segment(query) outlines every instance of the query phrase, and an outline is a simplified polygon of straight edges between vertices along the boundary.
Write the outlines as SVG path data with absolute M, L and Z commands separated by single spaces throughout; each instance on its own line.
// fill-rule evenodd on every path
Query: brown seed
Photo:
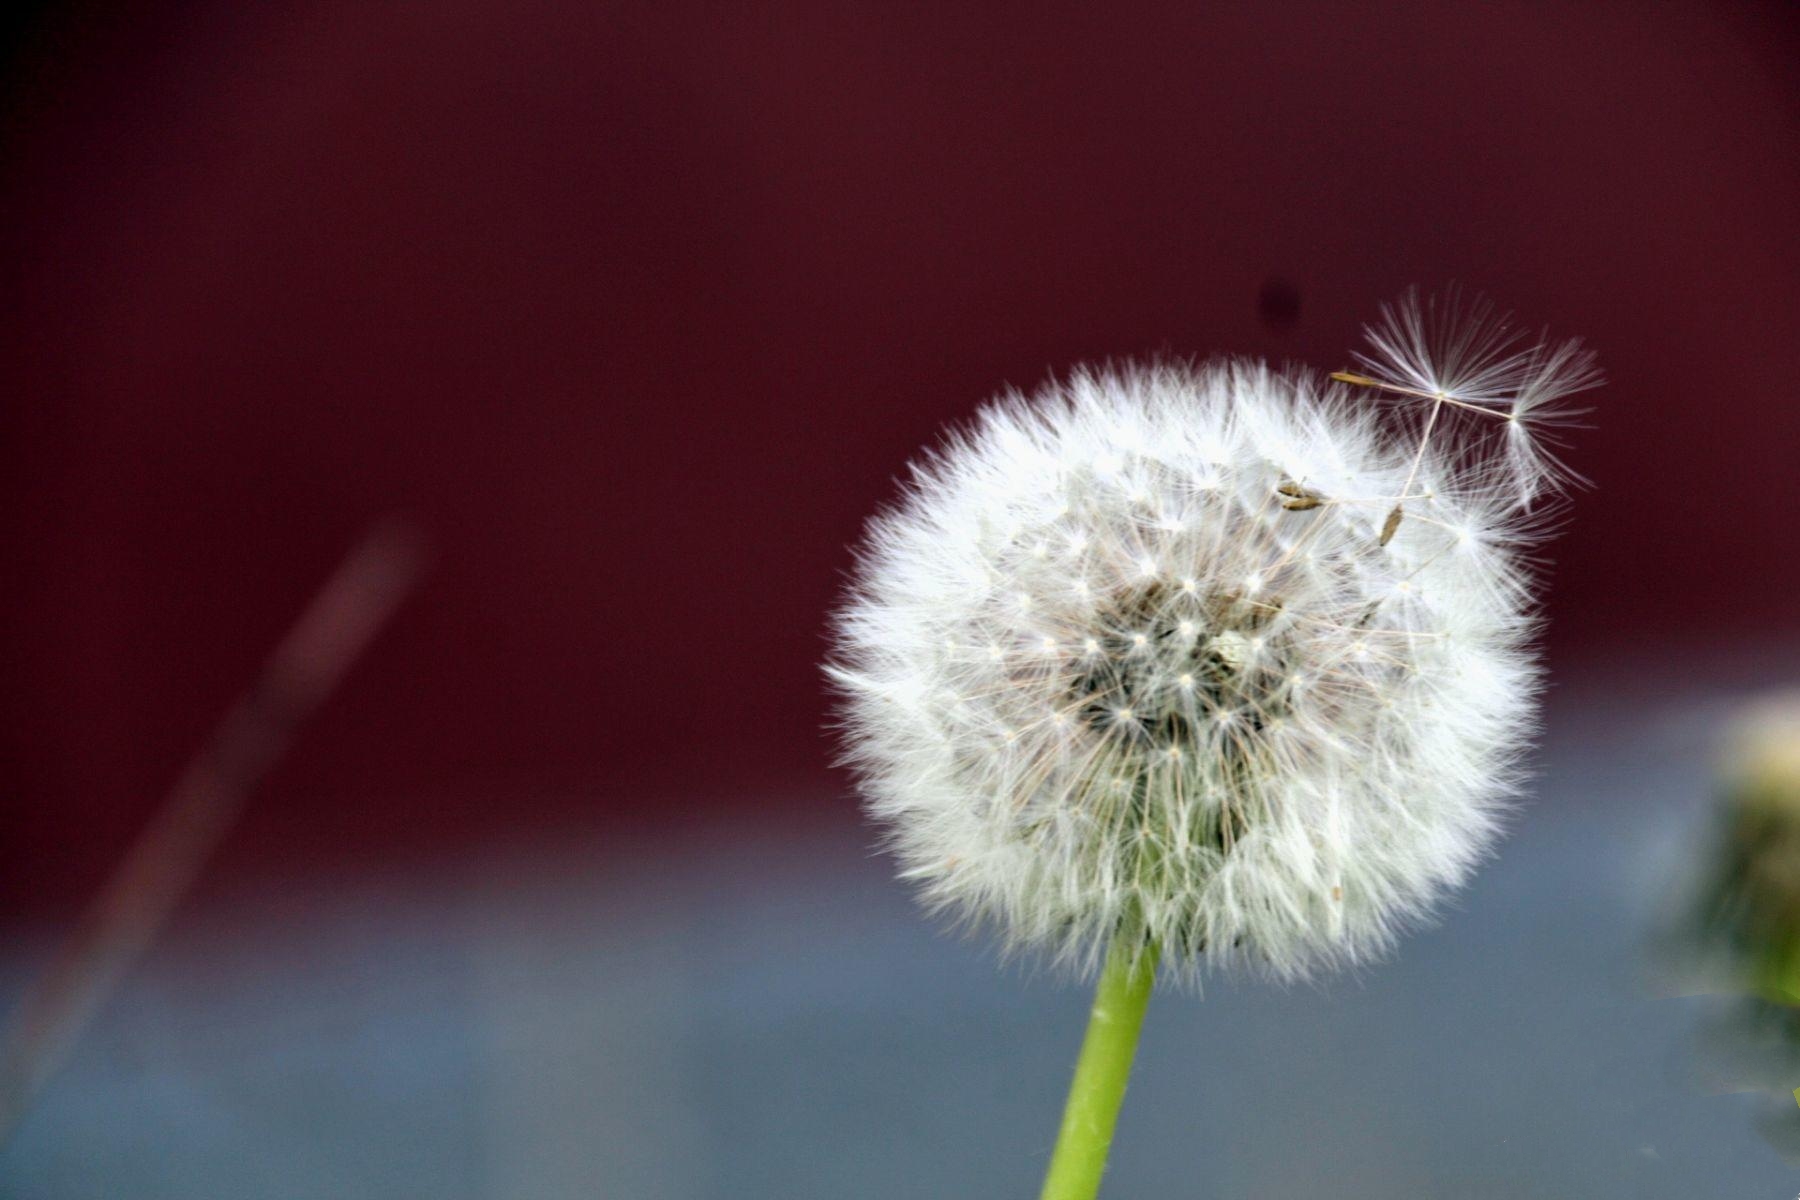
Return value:
M 1387 517 L 1382 528 L 1378 544 L 1385 547 L 1391 540 L 1400 525 L 1403 515 L 1402 506 L 1397 504 Z
M 1277 493 L 1285 497 L 1281 507 L 1290 511 L 1306 511 L 1320 506 L 1325 501 L 1322 496 L 1292 481 L 1286 481 L 1276 488 Z

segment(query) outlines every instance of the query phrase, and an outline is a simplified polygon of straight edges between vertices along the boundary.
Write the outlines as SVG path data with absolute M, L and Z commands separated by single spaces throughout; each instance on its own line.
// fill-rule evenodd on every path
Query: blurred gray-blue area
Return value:
M 845 801 L 836 820 L 788 829 L 738 821 L 682 845 L 592 832 L 522 838 L 436 869 L 289 883 L 190 906 L 107 1006 L 0 1156 L 0 1194 L 10 1197 L 642 1198 L 646 1200 L 1035 1196 L 1088 1005 L 1082 987 L 996 963 L 988 947 L 943 934 L 918 916 Z M 1695 1059 L 1700 1027 L 1724 999 L 1657 997 L 1648 956 L 1653 926 L 1707 822 L 1706 699 L 1636 701 L 1558 700 L 1538 782 L 1500 853 L 1435 928 L 1408 939 L 1395 961 L 1315 989 L 1214 981 L 1203 997 L 1164 990 L 1154 1000 L 1104 1193 L 1113 1197 L 1737 1198 L 1793 1196 L 1800 1178 L 1759 1130 L 1769 1097 L 1707 1091 Z M 10 1000 L 48 942 L 14 939 L 0 980 Z

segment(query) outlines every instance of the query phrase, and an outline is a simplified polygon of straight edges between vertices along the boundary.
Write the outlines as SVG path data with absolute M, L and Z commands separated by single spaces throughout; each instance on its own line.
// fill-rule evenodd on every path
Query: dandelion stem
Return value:
M 1143 946 L 1135 938 L 1119 937 L 1113 941 L 1101 977 L 1040 1200 L 1092 1200 L 1097 1195 L 1154 981 L 1157 953 L 1155 945 Z

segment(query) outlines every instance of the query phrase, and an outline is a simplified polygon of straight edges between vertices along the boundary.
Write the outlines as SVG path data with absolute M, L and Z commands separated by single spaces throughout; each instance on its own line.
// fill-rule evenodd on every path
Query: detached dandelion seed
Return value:
M 1535 500 L 1571 478 L 1539 441 L 1564 418 L 1556 402 L 1598 382 L 1590 357 L 1576 346 L 1523 346 L 1489 310 L 1406 298 L 1373 326 L 1362 372 L 1320 378 L 1245 361 L 1108 365 L 997 400 L 918 463 L 901 500 L 871 523 L 829 671 L 842 693 L 847 746 L 871 815 L 928 908 L 997 934 L 1003 947 L 1100 980 L 1100 993 L 1044 1196 L 1093 1196 L 1153 975 L 1190 986 L 1213 966 L 1291 980 L 1378 958 L 1457 886 L 1489 849 L 1533 724 L 1538 671 L 1529 648 L 1531 586 L 1520 557 L 1542 526 Z

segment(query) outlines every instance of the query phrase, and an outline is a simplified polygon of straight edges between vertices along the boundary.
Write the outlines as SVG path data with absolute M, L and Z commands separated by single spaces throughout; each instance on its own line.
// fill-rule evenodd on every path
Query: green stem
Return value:
M 1041 1200 L 1092 1200 L 1097 1195 L 1155 976 L 1157 953 L 1155 945 L 1140 948 L 1129 943 L 1136 939 L 1116 938 L 1109 949 L 1073 1078 L 1058 1138 L 1041 1195 Z
M 1789 944 L 1776 943 L 1766 948 L 1754 971 L 1752 986 L 1764 999 L 1780 1004 L 1800 1007 L 1800 937 Z

